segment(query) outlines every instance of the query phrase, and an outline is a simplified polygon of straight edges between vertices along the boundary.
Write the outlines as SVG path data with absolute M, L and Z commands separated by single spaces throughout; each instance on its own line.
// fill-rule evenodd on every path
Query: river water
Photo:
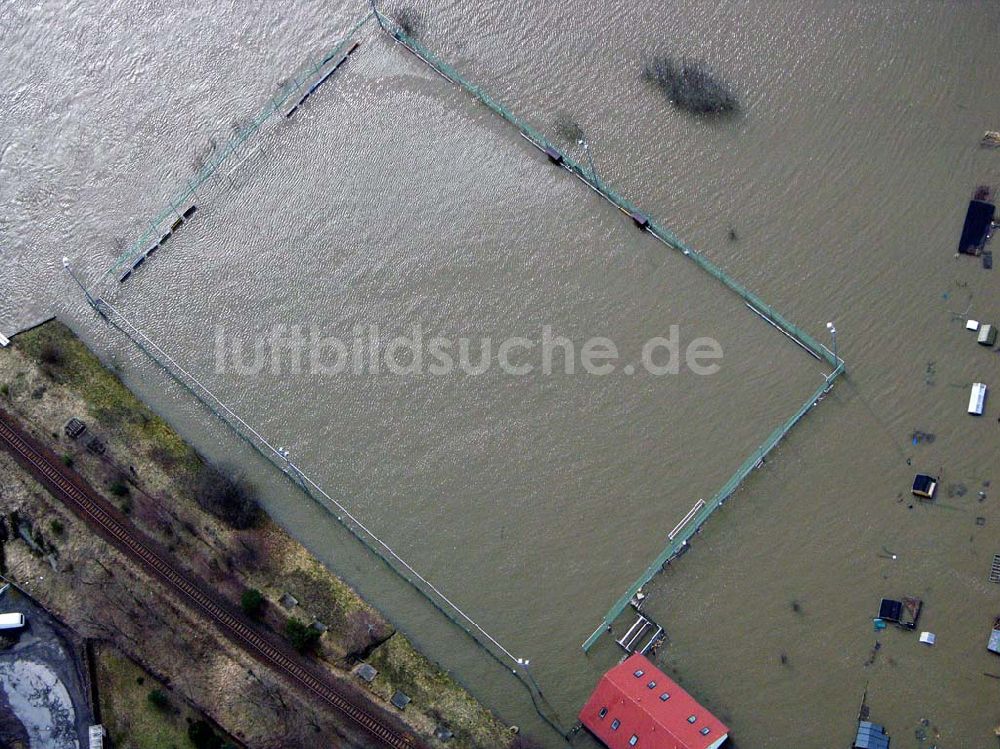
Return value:
M 997 664 L 984 648 L 1000 588 L 986 582 L 990 559 L 1000 551 L 996 409 L 977 420 L 964 413 L 971 381 L 991 382 L 998 361 L 963 329 L 965 315 L 1000 322 L 996 276 L 953 251 L 972 187 L 1000 178 L 1000 153 L 977 148 L 983 129 L 1000 127 L 998 19 L 989 4 L 797 2 L 679 2 L 663 8 L 615 3 L 418 5 L 426 44 L 546 133 L 570 119 L 585 132 L 600 175 L 812 334 L 836 319 L 849 374 L 650 589 L 649 612 L 669 632 L 662 663 L 728 723 L 742 746 L 846 746 L 866 684 L 874 717 L 905 743 L 923 732 L 943 747 L 992 746 Z M 607 609 L 664 545 L 667 533 L 699 498 L 711 496 L 741 461 L 822 382 L 823 368 L 713 280 L 633 227 L 579 182 L 551 166 L 510 128 L 368 26 L 351 61 L 293 118 L 265 130 L 244 162 L 201 190 L 197 217 L 125 284 L 103 283 L 98 290 L 264 434 L 515 655 L 529 658 L 545 695 L 568 725 L 597 678 L 621 653 L 607 636 L 585 657 L 579 647 Z M 0 159 L 0 333 L 54 313 L 69 321 L 150 402 L 208 455 L 240 466 L 264 487 L 269 511 L 502 715 L 560 746 L 537 720 L 522 687 L 348 537 L 327 513 L 295 492 L 115 332 L 94 319 L 60 265 L 64 254 L 88 283 L 95 281 L 185 180 L 293 74 L 329 50 L 364 7 L 305 2 L 218 7 L 43 2 L 0 9 L 4 49 Z M 412 333 L 497 342 L 515 336 L 540 341 L 546 327 L 580 347 L 589 337 L 606 336 L 634 366 L 646 341 L 676 326 L 682 349 L 699 336 L 719 342 L 718 373 L 636 374 L 532 373 L 317 373 L 265 345 L 261 372 L 221 355 L 300 330 L 350 341 L 377 326 L 383 339 Z M 731 81 L 743 104 L 738 117 L 711 123 L 678 113 L 639 76 L 643 58 L 660 52 L 703 58 Z M 870 664 L 878 598 L 919 595 L 939 645 L 924 649 L 913 634 L 890 631 Z M 942 494 L 934 505 L 911 504 L 907 489 L 916 469 L 942 474 Z M 914 429 L 935 435 L 913 445 Z

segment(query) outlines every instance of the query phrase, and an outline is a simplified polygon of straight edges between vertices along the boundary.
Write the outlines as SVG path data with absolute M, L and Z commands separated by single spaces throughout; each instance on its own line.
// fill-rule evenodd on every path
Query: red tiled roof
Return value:
M 634 654 L 625 661 L 607 672 L 602 678 L 579 716 L 585 727 L 611 749 L 714 749 L 722 744 L 728 734 L 728 728 L 641 654 Z M 662 700 L 661 695 L 670 695 Z

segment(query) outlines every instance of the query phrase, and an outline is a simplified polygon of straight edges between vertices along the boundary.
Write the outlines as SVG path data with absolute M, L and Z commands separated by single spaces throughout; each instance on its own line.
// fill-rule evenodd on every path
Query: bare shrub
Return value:
M 411 7 L 407 6 L 402 8 L 395 16 L 395 20 L 404 33 L 409 37 L 416 38 L 422 33 L 425 27 L 424 19 L 418 11 Z
M 244 479 L 231 476 L 213 465 L 206 463 L 201 468 L 196 479 L 195 498 L 201 507 L 233 528 L 241 530 L 260 526 L 266 516 L 260 506 L 256 488 Z

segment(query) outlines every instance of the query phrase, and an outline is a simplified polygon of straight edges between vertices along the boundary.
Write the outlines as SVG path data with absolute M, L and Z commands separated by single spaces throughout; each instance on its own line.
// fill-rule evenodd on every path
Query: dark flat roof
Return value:
M 983 246 L 988 231 L 995 214 L 996 208 L 994 204 L 979 200 L 972 200 L 969 205 L 962 231 L 958 251 L 965 254 L 975 254 Z

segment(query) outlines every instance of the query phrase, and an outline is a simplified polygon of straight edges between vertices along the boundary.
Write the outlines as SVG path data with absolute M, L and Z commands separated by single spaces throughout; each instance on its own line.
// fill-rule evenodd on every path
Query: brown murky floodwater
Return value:
M 866 684 L 873 714 L 903 746 L 994 747 L 1000 661 L 984 650 L 990 624 L 1000 612 L 1000 586 L 986 582 L 991 559 L 1000 549 L 997 405 L 978 420 L 964 413 L 971 381 L 999 387 L 997 352 L 975 345 L 964 317 L 1000 322 L 997 275 L 953 254 L 967 199 L 976 183 L 1000 183 L 1000 153 L 977 148 L 982 130 L 1000 128 L 1000 19 L 992 3 L 676 2 L 667 7 L 574 1 L 557 8 L 519 1 L 421 7 L 427 43 L 545 132 L 570 119 L 584 129 L 600 175 L 801 325 L 823 339 L 825 321 L 836 320 L 849 375 L 708 525 L 687 554 L 649 587 L 648 612 L 668 630 L 662 664 L 729 723 L 740 747 L 847 746 Z M 611 637 L 585 657 L 579 647 L 610 605 L 664 545 L 667 533 L 699 497 L 705 497 L 823 381 L 819 363 L 752 314 L 719 284 L 635 229 L 577 181 L 552 168 L 510 128 L 368 28 L 358 54 L 295 118 L 267 131 L 251 159 L 206 192 L 196 219 L 124 286 L 100 290 L 176 357 L 518 656 L 531 658 L 537 680 L 565 723 L 570 723 L 599 674 L 620 656 Z M 560 745 L 537 720 L 521 686 L 351 540 L 325 512 L 295 492 L 121 337 L 94 319 L 59 266 L 64 253 L 93 281 L 196 166 L 308 59 L 328 49 L 364 8 L 304 2 L 217 8 L 50 2 L 0 8 L 4 50 L 0 128 L 0 333 L 55 312 L 66 318 L 135 388 L 207 453 L 240 466 L 264 486 L 272 513 L 505 717 Z M 545 325 L 576 343 L 604 335 L 634 364 L 644 341 L 678 326 L 682 347 L 698 336 L 715 338 L 725 352 L 716 375 L 580 374 L 412 374 L 296 374 L 288 358 L 253 375 L 218 363 L 217 338 L 250 348 L 283 325 L 345 339 L 374 324 L 386 338 L 420 329 L 426 337 L 479 338 L 541 337 Z M 733 83 L 744 104 L 738 118 L 707 123 L 674 112 L 638 75 L 644 56 L 662 51 L 704 58 Z M 872 632 L 880 596 L 924 598 L 922 626 L 938 635 L 932 649 L 902 631 Z M 912 503 L 907 489 L 916 469 L 942 474 L 942 492 L 934 504 Z M 914 445 L 915 429 L 934 435 Z

